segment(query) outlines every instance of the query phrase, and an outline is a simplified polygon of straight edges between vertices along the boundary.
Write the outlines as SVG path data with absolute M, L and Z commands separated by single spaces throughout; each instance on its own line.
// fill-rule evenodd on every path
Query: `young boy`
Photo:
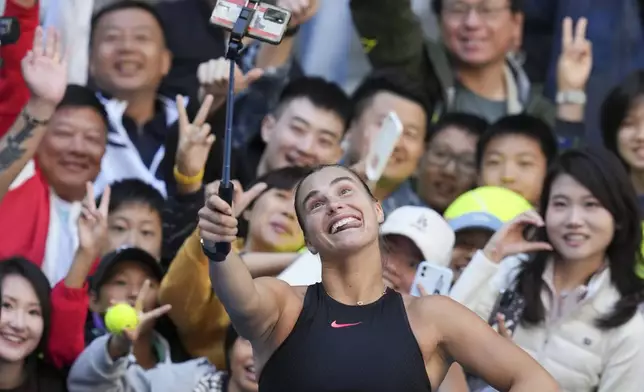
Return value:
M 205 358 L 179 361 L 172 361 L 170 343 L 157 330 L 157 317 L 148 318 L 144 315 L 134 333 L 110 333 L 105 326 L 104 315 L 108 308 L 115 303 L 127 303 L 133 306 L 142 304 L 142 314 L 148 314 L 157 308 L 157 295 L 163 272 L 156 258 L 139 248 L 124 248 L 105 255 L 91 281 L 91 312 L 87 325 L 87 347 L 80 355 L 70 370 L 68 381 L 69 389 L 75 391 L 110 390 L 122 390 L 146 392 L 184 390 L 198 390 L 202 386 L 208 386 L 216 377 L 217 371 Z
M 544 121 L 529 115 L 522 114 L 503 117 L 493 124 L 483 134 L 478 141 L 476 158 L 480 186 L 497 186 L 507 188 L 521 195 L 533 205 L 537 205 L 541 195 L 542 185 L 550 161 L 556 157 L 558 147 L 557 140 L 551 128 Z
M 131 246 L 140 248 L 146 251 L 158 260 L 161 258 L 162 242 L 162 213 L 165 201 L 160 193 L 152 186 L 137 179 L 128 179 L 111 184 L 111 194 L 109 206 L 108 225 L 108 247 L 105 251 L 112 251 L 123 246 Z
M 157 307 L 157 300 L 160 283 L 163 277 L 163 272 L 156 258 L 147 252 L 139 248 L 130 247 L 118 249 L 104 256 L 90 281 L 90 313 L 86 323 L 85 338 L 86 345 L 90 343 L 96 338 L 105 335 L 107 332 L 103 318 L 109 307 L 116 303 L 124 302 L 134 306 L 138 295 L 147 279 L 150 283 L 143 309 L 147 311 Z M 167 341 L 158 333 L 154 331 L 154 324 L 150 324 L 142 333 L 133 348 L 133 352 L 138 364 L 147 369 L 154 367 L 158 362 L 170 362 L 170 347 Z
M 459 278 L 462 272 L 469 263 L 475 252 L 483 248 L 492 236 L 503 224 L 521 213 L 532 209 L 530 203 L 518 194 L 505 188 L 487 186 L 474 189 L 459 196 L 445 211 L 444 216 L 455 234 L 455 242 L 449 266 L 454 271 L 454 283 Z

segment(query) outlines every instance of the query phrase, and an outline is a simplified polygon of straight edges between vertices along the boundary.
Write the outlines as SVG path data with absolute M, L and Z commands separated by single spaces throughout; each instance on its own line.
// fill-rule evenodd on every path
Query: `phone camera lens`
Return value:
M 264 19 L 275 23 L 282 24 L 285 22 L 286 18 L 286 13 L 283 12 L 278 10 L 272 9 L 267 9 L 264 15 Z

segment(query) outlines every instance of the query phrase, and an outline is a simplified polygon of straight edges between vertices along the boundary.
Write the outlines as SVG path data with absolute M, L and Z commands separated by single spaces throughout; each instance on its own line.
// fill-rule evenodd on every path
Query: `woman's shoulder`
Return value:
M 638 352 L 644 352 L 644 314 L 640 311 L 636 311 L 631 319 L 618 327 L 612 328 L 607 331 L 608 335 L 608 342 L 610 347 L 614 350 L 624 349 L 630 351 L 634 350 Z

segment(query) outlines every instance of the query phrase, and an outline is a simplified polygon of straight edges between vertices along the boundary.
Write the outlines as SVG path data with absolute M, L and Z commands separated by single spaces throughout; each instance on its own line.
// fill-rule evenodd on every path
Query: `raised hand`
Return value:
M 205 122 L 213 102 L 213 97 L 210 95 L 206 96 L 193 122 L 190 121 L 186 112 L 183 96 L 178 95 L 176 98 L 176 104 L 179 115 L 179 135 L 176 156 L 176 163 L 178 171 L 184 176 L 193 177 L 198 175 L 204 169 L 211 147 L 215 141 L 215 135 L 211 134 L 211 130 L 210 125 Z
M 199 220 L 198 224 L 200 231 L 201 239 L 206 246 L 211 247 L 216 243 L 221 242 L 232 242 L 236 240 L 238 229 L 238 223 L 237 218 L 250 203 L 267 188 L 265 183 L 258 183 L 245 193 L 239 183 L 235 182 L 234 187 L 233 202 L 233 206 L 231 206 L 218 196 L 219 180 L 213 183 L 208 185 L 206 189 L 206 201 L 205 206 L 198 212 Z
M 301 25 L 311 19 L 316 13 L 319 8 L 319 0 L 278 0 L 276 5 L 291 11 L 292 15 L 289 23 L 289 27 L 293 27 Z
M 79 249 L 91 258 L 88 259 L 93 261 L 95 257 L 99 257 L 106 246 L 108 241 L 108 225 L 107 221 L 111 190 L 109 186 L 106 187 L 102 195 L 100 205 L 96 206 L 92 182 L 87 182 L 86 187 L 87 191 L 86 196 L 82 203 L 82 208 L 81 213 L 78 219 Z
M 37 27 L 32 49 L 27 54 L 21 62 L 22 72 L 25 81 L 31 93 L 32 100 L 37 100 L 39 104 L 47 106 L 53 112 L 56 106 L 63 98 L 67 84 L 67 64 L 63 52 L 60 34 L 55 28 L 49 28 L 44 39 L 42 27 Z
M 511 255 L 531 252 L 552 250 L 552 246 L 546 242 L 537 242 L 524 239 L 524 231 L 528 226 L 544 227 L 543 219 L 534 211 L 529 211 L 519 215 L 499 229 L 488 242 L 483 250 L 486 257 L 493 262 L 498 263 L 504 258 Z
M 220 104 L 225 101 L 229 83 L 229 73 L 230 61 L 223 57 L 210 60 L 199 65 L 197 75 L 200 85 L 199 97 L 202 97 L 208 94 L 212 95 L 216 104 Z M 257 68 L 250 70 L 247 74 L 243 74 L 240 68 L 235 63 L 235 77 L 234 92 L 237 93 L 246 89 L 250 84 L 263 76 L 264 70 Z
M 258 183 L 254 185 L 246 192 L 238 181 L 233 179 L 234 188 L 233 199 L 233 205 L 235 212 L 235 217 L 239 217 L 248 206 L 266 189 L 267 185 L 264 183 Z M 218 180 L 207 185 L 205 189 L 205 196 L 206 200 L 213 195 L 218 195 L 218 192 L 220 181 Z
M 136 342 L 142 331 L 149 330 L 154 321 L 171 310 L 172 306 L 168 304 L 159 307 L 148 311 L 144 307 L 150 288 L 150 281 L 146 279 L 138 295 L 134 306 L 138 314 L 138 324 L 136 328 L 123 330 L 123 333 L 113 336 L 109 343 L 111 352 L 115 358 L 127 354 L 132 343 Z
M 571 18 L 567 17 L 563 19 L 562 28 L 562 46 L 557 68 L 557 75 L 558 91 L 575 91 L 584 90 L 592 68 L 592 46 L 590 41 L 586 37 L 588 21 L 585 17 L 578 20 L 573 32 L 573 22 Z

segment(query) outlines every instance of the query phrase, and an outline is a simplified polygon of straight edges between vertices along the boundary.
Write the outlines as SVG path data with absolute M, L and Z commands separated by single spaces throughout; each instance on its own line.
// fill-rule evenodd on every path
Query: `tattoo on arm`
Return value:
M 21 159 L 24 154 L 27 150 L 23 145 L 25 142 L 33 136 L 34 130 L 38 125 L 30 122 L 26 122 L 22 129 L 15 133 L 15 135 L 7 135 L 7 142 L 5 146 L 0 149 L 0 173 L 1 173 L 8 169 L 12 164 Z

